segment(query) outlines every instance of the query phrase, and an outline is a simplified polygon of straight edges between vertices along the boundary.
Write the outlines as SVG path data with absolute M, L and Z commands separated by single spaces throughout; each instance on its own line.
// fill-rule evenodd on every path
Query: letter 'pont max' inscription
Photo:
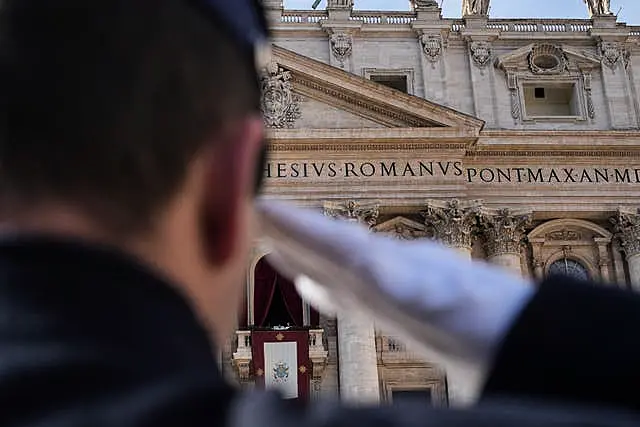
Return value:
M 414 182 L 425 182 L 445 179 L 461 181 L 461 183 L 480 184 L 527 184 L 538 185 L 577 184 L 589 185 L 602 184 L 640 184 L 640 167 L 541 167 L 537 166 L 521 167 L 502 166 L 498 167 L 465 167 L 461 161 L 437 161 L 423 160 L 401 161 L 383 161 L 377 160 L 365 161 L 323 160 L 317 161 L 279 161 L 275 160 L 268 163 L 265 169 L 265 179 L 273 181 L 340 181 L 363 180 L 410 180 Z

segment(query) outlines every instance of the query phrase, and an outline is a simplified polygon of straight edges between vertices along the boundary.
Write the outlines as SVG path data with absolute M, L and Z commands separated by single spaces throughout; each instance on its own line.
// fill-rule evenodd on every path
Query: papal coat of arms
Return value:
M 421 38 L 422 47 L 427 59 L 433 63 L 437 62 L 440 58 L 442 53 L 442 39 L 437 36 L 427 35 L 423 35 Z
M 291 82 L 292 78 L 291 73 L 279 67 L 277 63 L 272 63 L 264 71 L 262 79 L 262 107 L 263 115 L 266 127 L 271 128 L 292 128 L 296 120 L 301 117 L 299 102 L 300 102 L 300 97 L 293 93 Z
M 289 375 L 289 371 L 290 369 L 287 363 L 283 362 L 278 362 L 274 364 L 273 371 L 273 376 L 274 382 L 279 383 L 284 383 L 288 381 Z
M 482 42 L 472 42 L 470 46 L 473 61 L 478 67 L 483 68 L 488 65 L 491 59 L 492 55 L 492 51 L 491 47 L 488 43 Z

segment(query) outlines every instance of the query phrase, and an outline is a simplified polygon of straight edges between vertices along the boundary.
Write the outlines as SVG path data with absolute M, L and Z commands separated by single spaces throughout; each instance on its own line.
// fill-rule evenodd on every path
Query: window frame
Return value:
M 368 80 L 373 81 L 371 78 L 373 76 L 401 76 L 406 77 L 407 85 L 407 94 L 414 95 L 415 81 L 415 71 L 411 68 L 390 69 L 376 68 L 363 68 L 363 77 Z
M 586 101 L 584 94 L 584 85 L 581 78 L 577 76 L 568 75 L 564 76 L 548 76 L 544 77 L 534 76 L 518 76 L 518 93 L 520 101 L 521 113 L 522 123 L 541 122 L 583 122 L 587 121 Z M 547 93 L 551 87 L 571 85 L 573 90 L 573 101 L 575 102 L 576 114 L 567 116 L 539 115 L 531 115 L 527 108 L 525 92 L 525 87 L 543 87 Z

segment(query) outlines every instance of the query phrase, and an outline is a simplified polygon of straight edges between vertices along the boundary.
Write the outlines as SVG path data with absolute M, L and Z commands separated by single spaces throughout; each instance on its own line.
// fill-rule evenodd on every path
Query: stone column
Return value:
M 339 364 L 340 388 L 341 398 L 349 404 L 355 405 L 380 403 L 380 391 L 377 362 L 377 356 L 375 340 L 375 329 L 373 321 L 357 316 L 342 315 L 337 321 Z M 325 215 L 338 219 L 367 225 L 372 228 L 377 222 L 379 211 L 379 206 L 374 204 L 363 206 L 353 200 L 346 203 L 326 203 L 324 209 Z
M 619 240 L 626 257 L 629 269 L 631 284 L 634 289 L 640 290 L 640 209 L 634 213 L 626 212 L 620 209 L 617 213 L 611 220 L 614 225 L 616 236 Z
M 480 217 L 480 228 L 485 240 L 484 245 L 489 262 L 502 266 L 520 275 L 523 275 L 521 260 L 521 247 L 526 227 L 530 226 L 532 219 L 532 213 L 514 213 L 507 209 L 502 209 L 493 211 L 487 210 L 483 211 Z
M 456 200 L 445 202 L 431 201 L 427 203 L 425 209 L 420 212 L 424 220 L 424 224 L 432 233 L 435 239 L 448 246 L 456 249 L 471 261 L 472 247 L 477 227 L 478 216 L 480 209 L 480 202 L 461 202 Z M 449 401 L 454 406 L 466 406 L 474 403 L 476 391 L 470 386 L 477 380 L 472 377 L 473 373 L 461 368 L 454 369 L 448 368 L 447 372 L 449 388 Z

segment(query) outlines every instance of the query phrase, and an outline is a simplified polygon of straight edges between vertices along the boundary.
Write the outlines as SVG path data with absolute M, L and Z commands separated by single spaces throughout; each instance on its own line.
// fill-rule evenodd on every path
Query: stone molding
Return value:
M 640 255 L 640 208 L 635 212 L 630 212 L 619 209 L 618 210 L 615 216 L 610 219 L 614 227 L 616 237 L 620 242 L 621 246 L 628 258 Z
M 433 232 L 433 236 L 447 246 L 454 248 L 460 248 L 471 249 L 477 230 L 477 221 L 481 205 L 480 201 L 460 201 L 455 199 L 447 202 L 433 201 L 427 202 L 425 208 L 419 213 L 424 219 L 424 224 Z
M 308 91 L 302 94 L 308 96 L 324 94 L 330 98 L 333 104 L 340 100 L 344 104 L 354 106 L 353 111 L 364 115 L 376 117 L 380 120 L 386 117 L 392 119 L 389 126 L 401 126 L 404 119 L 404 127 L 452 127 L 468 129 L 479 133 L 485 122 L 470 115 L 462 113 L 436 103 L 395 90 L 353 74 L 278 46 L 273 46 L 273 59 L 282 67 L 291 71 L 296 91 Z
M 486 252 L 489 257 L 505 254 L 516 254 L 520 257 L 522 243 L 525 236 L 526 229 L 532 224 L 533 212 L 519 213 L 513 212 L 508 209 L 488 210 L 484 209 L 480 212 L 479 219 L 479 227 L 480 231 L 484 237 L 484 244 Z
M 427 237 L 428 236 L 427 227 L 424 225 L 401 216 L 399 216 L 380 224 L 374 227 L 373 230 L 378 233 L 386 234 L 400 240 L 414 240 Z

